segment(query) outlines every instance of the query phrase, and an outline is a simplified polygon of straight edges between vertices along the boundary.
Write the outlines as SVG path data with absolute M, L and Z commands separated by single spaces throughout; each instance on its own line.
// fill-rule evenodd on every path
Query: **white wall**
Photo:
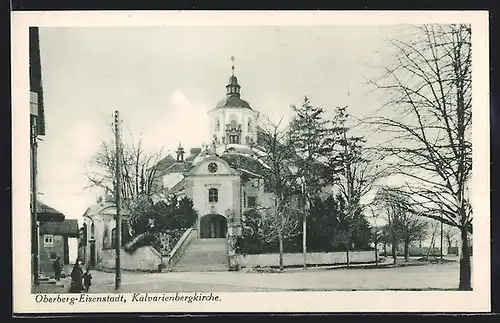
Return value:
M 194 207 L 198 212 L 199 218 L 207 214 L 216 213 L 225 216 L 228 209 L 233 210 L 239 210 L 239 195 L 239 180 L 239 176 L 231 174 L 229 167 L 218 158 L 208 158 L 198 165 L 195 174 L 186 178 L 186 194 L 192 198 Z M 211 188 L 218 188 L 218 202 L 210 203 L 208 197 L 208 190 Z M 207 167 L 210 162 L 218 163 L 218 170 L 216 174 L 212 174 L 208 172 Z M 238 191 L 235 193 L 236 188 Z
M 151 247 L 141 247 L 131 254 L 124 251 L 120 252 L 120 258 L 121 268 L 125 270 L 155 271 L 158 270 L 158 266 L 162 263 L 162 258 L 160 254 Z M 115 267 L 116 254 L 114 249 L 110 249 L 101 251 L 101 260 L 100 265 L 105 269 L 114 269 Z
M 241 127 L 242 131 L 241 136 L 241 143 L 246 145 L 245 139 L 247 135 L 256 140 L 256 127 L 258 120 L 259 112 L 245 108 L 229 108 L 225 109 L 217 109 L 209 111 L 210 129 L 211 137 L 209 138 L 210 142 L 215 134 L 222 143 L 222 138 L 225 137 L 225 130 L 226 124 L 230 123 L 231 119 L 234 118 Z M 252 120 L 252 131 L 248 133 L 248 127 L 247 127 L 249 118 Z M 219 131 L 216 131 L 216 120 L 218 119 L 220 123 Z
M 78 256 L 78 239 L 76 238 L 70 238 L 68 239 L 69 257 L 69 262 L 70 264 L 74 264 Z
M 279 254 L 274 254 L 239 255 L 239 262 L 241 267 L 254 267 L 258 266 L 262 267 L 269 266 L 279 266 Z M 331 252 L 327 253 L 308 253 L 306 258 L 309 265 L 326 265 L 345 264 L 347 260 L 345 252 Z M 350 252 L 349 257 L 350 263 L 362 263 L 375 262 L 375 251 L 357 251 L 355 252 Z M 285 266 L 299 266 L 303 264 L 303 253 L 285 253 L 283 256 L 283 261 Z
M 215 178 L 198 178 L 194 181 L 192 194 L 194 207 L 197 210 L 200 217 L 210 213 L 217 213 L 225 216 L 227 209 L 234 209 L 234 202 L 232 188 L 232 179 L 229 177 L 222 177 L 218 178 L 214 177 Z M 218 202 L 214 203 L 210 203 L 208 199 L 208 191 L 210 188 L 214 188 L 218 189 Z

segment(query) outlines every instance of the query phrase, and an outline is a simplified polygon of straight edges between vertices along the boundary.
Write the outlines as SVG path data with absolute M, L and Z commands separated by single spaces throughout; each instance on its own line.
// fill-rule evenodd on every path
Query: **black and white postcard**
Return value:
M 391 12 L 365 11 L 227 12 L 16 12 L 12 13 L 13 193 L 13 298 L 15 313 L 136 312 L 483 312 L 490 310 L 489 98 L 488 13 L 479 11 Z

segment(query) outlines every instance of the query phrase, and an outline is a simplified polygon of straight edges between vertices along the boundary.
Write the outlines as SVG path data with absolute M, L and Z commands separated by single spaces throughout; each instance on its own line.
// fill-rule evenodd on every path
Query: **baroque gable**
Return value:
M 237 170 L 233 169 L 225 160 L 216 156 L 210 156 L 205 158 L 194 166 L 186 175 L 187 177 L 196 176 L 239 176 L 240 174 Z

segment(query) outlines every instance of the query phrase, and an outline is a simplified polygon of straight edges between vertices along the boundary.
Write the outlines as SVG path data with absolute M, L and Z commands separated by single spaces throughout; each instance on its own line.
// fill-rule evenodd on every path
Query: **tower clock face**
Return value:
M 211 162 L 208 166 L 208 170 L 210 173 L 214 173 L 217 172 L 218 168 L 218 165 L 217 164 L 212 162 L 212 164 Z

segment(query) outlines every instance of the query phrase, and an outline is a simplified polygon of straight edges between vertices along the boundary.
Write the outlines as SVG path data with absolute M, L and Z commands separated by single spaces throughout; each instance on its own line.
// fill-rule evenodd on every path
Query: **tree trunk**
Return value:
M 384 257 L 387 257 L 387 243 L 384 241 L 383 247 L 384 251 Z
M 409 241 L 405 240 L 404 243 L 404 256 L 405 262 L 408 262 L 409 260 Z
M 443 223 L 441 220 L 440 229 L 440 260 L 443 261 Z
M 349 255 L 349 249 L 348 245 L 344 246 L 346 247 L 346 264 L 348 268 L 350 264 Z
M 470 248 L 468 238 L 468 233 L 467 228 L 464 224 L 461 228 L 461 234 L 462 244 L 461 248 L 460 269 L 459 290 L 465 290 L 469 291 L 472 290 L 471 283 L 471 267 Z
M 432 250 L 434 246 L 436 230 L 434 229 L 432 233 L 431 239 L 428 250 L 426 258 L 426 260 L 430 260 L 429 259 L 431 253 L 431 249 Z
M 283 244 L 283 239 L 282 235 L 279 235 L 278 239 L 279 241 L 279 269 L 282 273 L 284 270 L 283 255 L 284 251 Z
M 303 261 L 303 269 L 307 269 L 307 239 L 306 235 L 307 231 L 307 223 L 306 216 L 304 213 L 303 220 L 303 232 L 302 241 Z
M 392 244 L 392 250 L 393 264 L 396 265 L 397 263 L 397 244 L 396 239 L 393 239 Z
M 379 262 L 378 247 L 378 243 L 379 242 L 375 241 L 375 258 L 376 266 L 378 266 Z

